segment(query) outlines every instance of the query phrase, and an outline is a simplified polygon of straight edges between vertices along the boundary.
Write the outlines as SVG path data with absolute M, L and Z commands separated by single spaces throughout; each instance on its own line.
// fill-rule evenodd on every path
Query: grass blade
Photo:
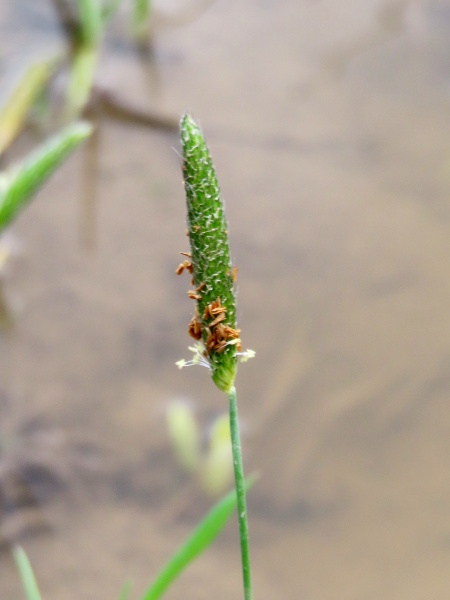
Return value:
M 78 0 L 80 24 L 82 43 L 88 45 L 97 45 L 100 39 L 103 29 L 102 6 L 99 0 Z
M 49 79 L 56 64 L 56 60 L 41 62 L 31 66 L 26 72 L 23 78 L 6 103 L 0 114 L 0 153 L 1 155 L 18 134 L 22 127 L 27 115 L 37 96 L 41 93 Z
M 41 596 L 39 590 L 32 567 L 26 554 L 22 547 L 18 546 L 14 548 L 13 553 L 14 559 L 21 578 L 22 584 L 26 594 L 27 600 L 41 600 Z
M 70 122 L 80 116 L 89 100 L 94 82 L 95 72 L 97 64 L 99 51 L 97 45 L 81 44 L 75 51 L 72 60 L 68 87 L 67 90 L 66 104 L 64 108 L 64 118 L 65 122 Z
M 219 501 L 209 512 L 186 541 L 169 560 L 157 576 L 155 580 L 141 598 L 141 600 L 158 600 L 162 595 L 169 586 L 191 562 L 211 544 L 226 524 L 236 506 L 236 492 L 232 491 Z M 248 488 L 254 483 L 254 478 L 248 478 L 246 487 Z
M 60 133 L 54 136 L 34 152 L 17 167 L 0 176 L 0 231 L 8 225 L 49 177 L 80 143 L 90 135 L 92 128 L 90 124 L 81 122 L 69 126 Z

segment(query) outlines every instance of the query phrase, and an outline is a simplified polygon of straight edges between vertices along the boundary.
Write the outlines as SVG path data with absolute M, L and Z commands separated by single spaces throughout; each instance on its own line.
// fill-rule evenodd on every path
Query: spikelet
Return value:
M 183 173 L 188 215 L 187 221 L 191 252 L 193 285 L 195 289 L 188 292 L 189 296 L 197 302 L 196 315 L 190 325 L 190 332 L 198 336 L 200 332 L 204 347 L 203 354 L 211 369 L 213 381 L 223 391 L 228 393 L 233 385 L 237 367 L 237 353 L 240 349 L 239 330 L 236 329 L 236 301 L 234 289 L 234 275 L 236 271 L 231 263 L 228 239 L 227 225 L 219 188 L 211 156 L 198 126 L 189 115 L 184 115 L 180 123 L 183 155 Z

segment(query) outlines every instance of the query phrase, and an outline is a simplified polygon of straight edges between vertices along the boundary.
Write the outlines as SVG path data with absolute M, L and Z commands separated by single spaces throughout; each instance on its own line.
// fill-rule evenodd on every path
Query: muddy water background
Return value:
M 256 598 L 415 599 L 445 598 L 450 584 L 450 277 L 450 148 L 450 2 L 439 1 L 252 2 L 217 2 L 192 24 L 177 29 L 162 25 L 156 30 L 154 67 L 145 69 L 127 44 L 124 24 L 116 21 L 103 52 L 98 82 L 144 109 L 150 108 L 176 117 L 187 108 L 200 119 L 214 156 L 227 205 L 233 254 L 239 267 L 239 314 L 244 346 L 256 349 L 258 358 L 241 369 L 238 380 L 247 468 L 260 470 L 262 477 L 249 498 Z M 186 282 L 173 276 L 178 251 L 187 248 L 176 136 L 106 119 L 100 123 L 97 222 L 88 219 L 81 181 L 86 174 L 86 152 L 77 152 L 12 229 L 27 248 L 6 279 L 5 292 L 17 312 L 14 328 L 0 336 L 2 427 L 17 427 L 31 415 L 41 415 L 47 427 L 64 432 L 67 448 L 56 457 L 72 463 L 80 459 L 75 443 L 85 440 L 101 449 L 101 463 L 94 475 L 73 476 L 67 490 L 41 503 L 51 531 L 31 537 L 25 542 L 47 600 L 113 598 L 128 576 L 138 593 L 211 502 L 179 472 L 171 454 L 163 424 L 164 408 L 173 397 L 189 396 L 204 426 L 224 408 L 223 400 L 201 369 L 178 372 L 173 363 L 186 354 L 186 327 L 192 308 L 185 296 Z M 50 6 L 43 1 L 8 0 L 1 7 L 2 95 L 18 73 L 38 55 L 63 47 Z M 208 553 L 186 572 L 167 598 L 238 598 L 241 594 L 237 542 L 234 523 Z M 0 598 L 16 598 L 22 594 L 6 551 L 0 556 Z M 11 159 L 31 146 L 31 136 L 23 137 L 10 155 Z M 82 241 L 93 230 L 96 246 L 89 251 Z

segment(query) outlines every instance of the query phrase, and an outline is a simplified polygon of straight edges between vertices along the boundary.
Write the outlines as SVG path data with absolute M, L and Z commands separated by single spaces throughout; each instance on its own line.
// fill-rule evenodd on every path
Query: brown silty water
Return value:
M 450 150 L 449 145 L 450 3 L 442 1 L 267 2 L 215 2 L 179 28 L 163 16 L 181 9 L 174 4 L 157 3 L 153 59 L 145 64 L 132 49 L 126 23 L 126 2 L 104 43 L 96 84 L 136 109 L 177 119 L 187 109 L 200 120 L 213 154 L 227 207 L 233 258 L 238 265 L 239 319 L 244 346 L 256 349 L 257 358 L 240 368 L 237 382 L 247 471 L 258 470 L 262 476 L 248 498 L 255 598 L 428 600 L 447 597 L 450 580 L 450 485 L 448 475 L 450 448 L 450 264 Z M 126 578 L 132 579 L 135 598 L 212 502 L 175 462 L 164 423 L 165 406 L 176 397 L 189 398 L 204 428 L 227 404 L 200 368 L 177 372 L 174 362 L 187 354 L 187 327 L 193 308 L 186 296 L 186 281 L 174 276 L 179 251 L 187 249 L 177 136 L 111 116 L 97 120 L 97 140 L 76 153 L 11 229 L 25 248 L 3 279 L 3 295 L 12 320 L 1 332 L 1 429 L 22 443 L 15 456 L 18 465 L 28 465 L 37 445 L 47 468 L 27 471 L 38 506 L 11 507 L 1 522 L 3 538 L 21 533 L 46 600 L 115 598 Z M 7 0 L 1 6 L 2 100 L 28 64 L 65 46 L 50 1 Z M 242 596 L 236 522 L 232 522 L 217 542 L 171 587 L 167 599 L 237 598 Z M 20 583 L 6 545 L 0 557 L 0 599 L 21 598 Z M 29 132 L 10 150 L 8 161 L 22 155 L 37 141 Z

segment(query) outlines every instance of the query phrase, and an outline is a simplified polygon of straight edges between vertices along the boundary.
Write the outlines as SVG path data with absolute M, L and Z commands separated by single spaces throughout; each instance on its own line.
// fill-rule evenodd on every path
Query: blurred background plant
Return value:
M 149 79 L 149 89 L 154 90 L 156 54 L 154 50 L 154 21 L 159 26 L 179 26 L 193 21 L 216 0 L 197 0 L 179 5 L 173 12 L 166 11 L 149 0 L 47 0 L 57 16 L 65 41 L 63 49 L 59 49 L 54 56 L 37 58 L 36 62 L 25 70 L 0 109 L 0 158 L 19 135 L 29 127 L 47 134 L 82 117 L 94 122 L 97 127 L 85 146 L 85 170 L 80 198 L 82 229 L 81 236 L 84 247 L 90 250 L 95 245 L 97 204 L 97 184 L 100 143 L 102 135 L 102 121 L 106 119 L 170 133 L 176 132 L 178 125 L 178 115 L 170 115 L 151 107 L 151 100 L 143 106 L 136 103 L 134 97 L 125 93 L 118 82 L 114 90 L 104 87 L 97 79 L 98 64 L 109 28 L 114 20 L 128 24 L 122 30 L 123 39 L 119 42 L 128 46 L 141 65 L 144 77 Z
M 208 548 L 225 526 L 236 506 L 236 495 L 234 489 L 216 503 L 194 529 L 185 541 L 178 548 L 167 561 L 154 578 L 152 582 L 139 600 L 157 600 L 162 597 L 174 581 L 179 577 L 186 567 Z M 27 600 L 41 600 L 41 594 L 30 562 L 23 548 L 16 545 L 13 550 L 14 557 Z M 131 583 L 126 582 L 120 591 L 119 600 L 127 600 L 131 592 Z M 254 482 L 254 477 L 248 479 L 246 483 L 247 490 Z
M 36 511 L 36 498 L 34 485 L 39 479 L 46 482 L 46 487 L 52 490 L 69 481 L 70 462 L 84 462 L 76 448 L 69 442 L 66 434 L 31 416 L 27 410 L 20 418 L 14 418 L 18 413 L 1 398 L 0 441 L 0 543 L 13 540 L 22 533 L 34 528 Z M 0 173 L 0 298 L 0 322 L 4 327 L 12 324 L 12 318 L 3 291 L 3 280 L 1 276 L 11 256 L 18 252 L 18 243 L 11 233 L 5 231 L 47 180 L 73 151 L 91 135 L 92 128 L 88 123 L 78 122 L 67 127 L 41 145 L 24 159 Z M 4 127 L 0 134 L 5 146 L 13 139 L 20 114 L 24 113 L 30 98 L 42 82 L 44 71 L 39 69 L 30 71 L 16 98 L 17 104 L 11 103 L 8 116 L 0 121 Z M 23 517 L 24 511 L 17 510 L 24 506 L 33 510 L 24 512 L 33 515 L 32 519 Z M 10 519 L 20 511 L 22 517 Z M 39 517 L 37 523 L 42 524 Z
M 233 466 L 231 448 L 231 435 L 228 414 L 223 412 L 214 418 L 204 434 L 199 426 L 192 404 L 187 399 L 171 400 L 166 410 L 167 428 L 177 462 L 186 472 L 196 478 L 202 490 L 210 496 L 217 497 L 230 487 L 233 480 Z
M 99 117 L 105 115 L 111 118 L 174 132 L 178 126 L 178 116 L 168 116 L 147 110 L 137 109 L 131 97 L 124 101 L 115 94 L 105 90 L 96 83 L 96 69 L 104 38 L 111 22 L 115 17 L 129 22 L 128 30 L 130 34 L 129 44 L 136 47 L 136 55 L 145 64 L 155 61 L 153 49 L 152 20 L 175 26 L 192 21 L 215 1 L 203 0 L 187 3 L 173 13 L 165 13 L 154 8 L 151 0 L 49 0 L 59 18 L 60 26 L 66 37 L 66 50 L 53 59 L 39 61 L 28 70 L 2 111 L 0 118 L 0 155 L 26 125 L 32 109 L 36 109 L 39 101 L 39 111 L 35 110 L 35 117 L 39 114 L 41 126 L 52 127 L 56 123 L 68 123 L 83 115 Z M 60 97 L 54 95 L 56 79 L 65 81 L 65 88 Z
M 95 75 L 101 45 L 107 26 L 119 8 L 121 1 L 101 2 L 94 0 L 62 1 L 53 2 L 67 36 L 67 55 L 39 61 L 28 68 L 4 104 L 0 114 L 0 158 L 8 152 L 30 123 L 45 131 L 65 127 L 39 146 L 24 159 L 0 173 L 0 233 L 5 231 L 49 177 L 82 141 L 90 139 L 92 144 L 87 150 L 88 162 L 95 162 L 96 134 L 88 123 L 77 121 L 81 115 L 97 119 L 103 110 L 109 115 L 169 131 L 178 126 L 177 120 L 137 111 L 96 86 Z M 17 417 L 17 406 L 2 422 L 0 429 L 0 543 L 9 544 L 47 526 L 39 508 L 53 493 L 71 482 L 77 470 L 91 467 L 91 446 L 86 456 L 86 447 L 72 439 L 68 431 L 53 427 L 48 419 L 36 418 L 28 412 Z M 180 404 L 167 410 L 168 434 L 184 468 L 195 475 L 206 493 L 215 497 L 222 495 L 231 483 L 232 468 L 229 427 L 226 415 L 216 418 L 210 430 L 207 452 L 202 452 L 200 438 L 193 414 Z M 180 549 L 173 556 L 143 596 L 143 600 L 156 600 L 187 565 L 211 543 L 225 525 L 236 504 L 234 491 L 218 502 Z M 142 56 L 151 56 L 151 5 L 149 1 L 137 0 L 130 5 L 130 30 Z M 41 597 L 29 562 L 24 552 L 19 548 L 14 555 L 29 600 Z M 0 267 L 3 271 L 16 249 L 11 237 L 1 239 Z M 55 82 L 64 72 L 68 76 L 62 103 L 58 102 Z M 88 168 L 84 191 L 91 194 L 92 186 Z M 11 323 L 9 307 L 4 303 L 4 323 Z M 2 399 L 1 406 L 11 408 L 8 403 Z M 121 597 L 128 597 L 124 590 Z

